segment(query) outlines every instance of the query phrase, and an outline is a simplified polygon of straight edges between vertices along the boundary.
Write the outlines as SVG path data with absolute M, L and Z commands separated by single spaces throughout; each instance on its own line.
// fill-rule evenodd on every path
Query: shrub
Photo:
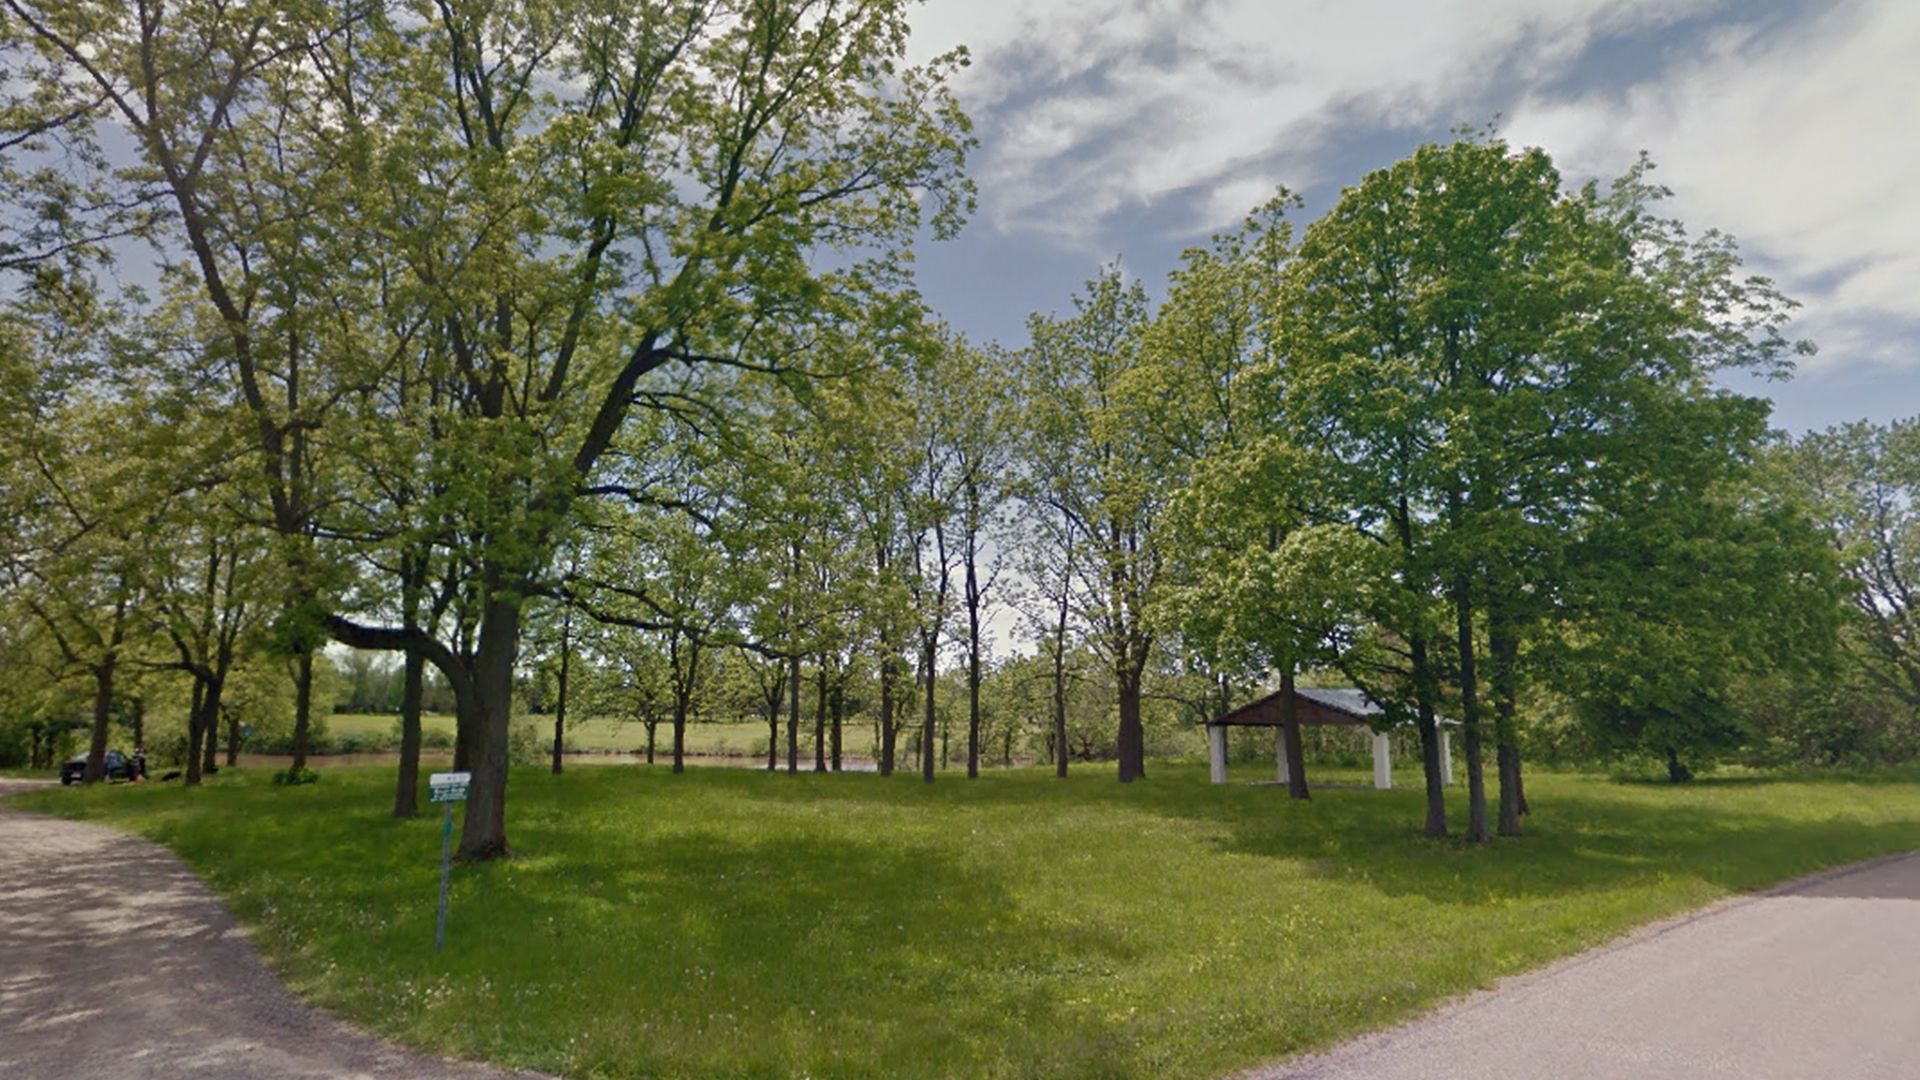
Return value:
M 313 770 L 305 768 L 293 769 L 277 770 L 272 777 L 272 783 L 277 786 L 292 786 L 315 783 L 319 778 L 319 774 Z

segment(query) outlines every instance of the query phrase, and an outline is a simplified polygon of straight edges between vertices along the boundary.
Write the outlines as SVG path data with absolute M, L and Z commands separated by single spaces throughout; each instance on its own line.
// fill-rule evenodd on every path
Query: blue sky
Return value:
M 1497 116 L 1511 141 L 1547 148 L 1570 180 L 1618 175 L 1644 149 L 1653 155 L 1677 213 L 1696 229 L 1719 228 L 1740 238 L 1751 270 L 1772 276 L 1804 306 L 1794 331 L 1821 348 L 1790 383 L 1749 385 L 1776 398 L 1776 424 L 1798 431 L 1865 417 L 1881 421 L 1920 414 L 1920 2 L 1903 0 L 1211 0 L 930 0 L 914 14 L 916 58 L 965 43 L 975 59 L 957 86 L 982 142 L 970 168 L 980 187 L 980 211 L 958 240 L 922 249 L 921 284 L 934 308 L 970 335 L 1020 345 L 1028 312 L 1067 310 L 1074 289 L 1112 258 L 1156 286 L 1184 248 L 1237 221 L 1281 183 L 1307 198 L 1306 221 L 1326 209 L 1344 185 L 1463 124 L 1479 126 Z

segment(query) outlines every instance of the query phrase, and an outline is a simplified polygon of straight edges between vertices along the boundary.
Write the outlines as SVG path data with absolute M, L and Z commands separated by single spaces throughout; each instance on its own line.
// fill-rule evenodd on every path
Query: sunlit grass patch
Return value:
M 1419 839 L 1420 791 L 1322 788 L 1310 804 L 1290 803 L 1278 786 L 1207 785 L 1203 767 L 1157 765 L 1147 782 L 1121 787 L 1106 768 L 1085 768 L 1063 784 L 1044 770 L 991 771 L 979 781 L 723 770 L 516 771 L 510 792 L 512 860 L 456 869 L 447 953 L 431 953 L 440 818 L 389 820 L 387 770 L 334 769 L 312 787 L 276 791 L 261 776 L 224 774 L 199 793 L 168 786 L 35 792 L 15 804 L 94 818 L 150 835 L 182 852 L 227 897 L 295 988 L 370 1027 L 430 1049 L 582 1076 L 1209 1076 L 1320 1045 L 1406 1016 L 1443 998 L 1606 939 L 1650 918 L 1834 864 L 1920 846 L 1920 782 L 1838 778 L 1708 781 L 1681 788 L 1548 773 L 1530 777 L 1529 836 L 1484 850 Z

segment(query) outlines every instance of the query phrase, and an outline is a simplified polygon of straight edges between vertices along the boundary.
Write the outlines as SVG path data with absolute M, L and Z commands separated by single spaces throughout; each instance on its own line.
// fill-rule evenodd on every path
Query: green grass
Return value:
M 1211 1076 L 1314 1047 L 1404 1018 L 1447 997 L 1605 940 L 1650 919 L 1831 865 L 1920 846 L 1920 786 L 1915 777 L 1709 780 L 1685 788 L 1543 773 L 1530 778 L 1529 836 L 1484 850 L 1418 839 L 1420 792 L 1330 788 L 1302 806 L 1275 787 L 1208 786 L 1202 767 L 1156 765 L 1148 782 L 1122 787 L 1101 766 L 1061 783 L 1034 769 L 921 785 L 916 778 L 648 768 L 515 772 L 511 791 L 513 860 L 456 869 L 448 952 L 430 952 L 440 821 L 386 819 L 388 770 L 333 770 L 314 786 L 282 791 L 230 770 L 200 793 L 163 785 L 29 793 L 17 805 L 103 821 L 149 835 L 178 850 L 225 895 L 296 990 L 382 1033 L 432 1050 L 586 1077 Z
M 741 723 L 692 723 L 687 728 L 687 753 L 698 755 L 759 756 L 766 754 L 767 730 L 763 723 L 745 722 Z M 566 739 L 568 750 L 629 752 L 645 749 L 646 731 L 639 722 L 593 717 L 569 722 Z M 325 721 L 329 737 L 382 738 L 395 731 L 397 718 L 389 714 L 345 714 L 330 714 Z M 848 724 L 843 731 L 843 749 L 846 754 L 872 757 L 873 732 L 869 724 Z M 522 717 L 515 722 L 530 726 L 542 745 L 551 745 L 552 716 Z M 447 714 L 427 714 L 422 717 L 423 730 L 441 732 L 450 740 L 455 731 L 454 718 Z M 663 722 L 656 731 L 656 754 L 671 754 L 671 724 Z M 807 755 L 811 758 L 811 734 L 810 717 L 803 720 L 803 734 Z M 786 752 L 784 723 L 781 734 L 781 753 Z

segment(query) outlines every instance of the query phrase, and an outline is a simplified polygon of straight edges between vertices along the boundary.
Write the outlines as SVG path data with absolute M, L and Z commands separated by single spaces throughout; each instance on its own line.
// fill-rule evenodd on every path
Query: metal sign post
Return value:
M 466 800 L 471 774 L 465 771 L 429 774 L 429 802 L 445 804 L 441 867 L 434 947 L 436 953 L 443 950 L 447 915 L 453 823 L 453 802 Z

